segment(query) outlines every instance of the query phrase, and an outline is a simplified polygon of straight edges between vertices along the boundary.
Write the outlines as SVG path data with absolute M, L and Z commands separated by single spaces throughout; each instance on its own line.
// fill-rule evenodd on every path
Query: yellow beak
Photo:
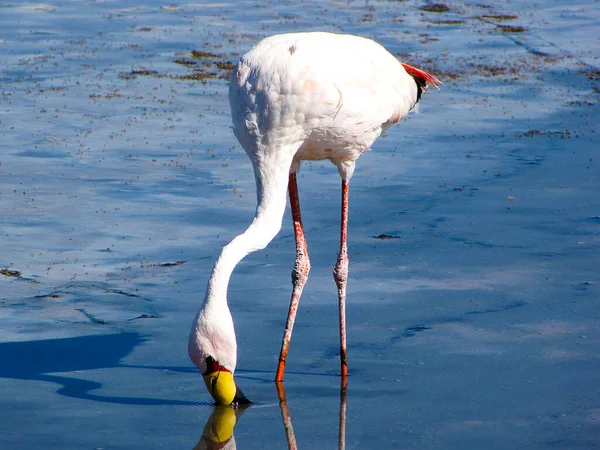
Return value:
M 218 405 L 228 405 L 232 403 L 236 395 L 237 389 L 231 372 L 221 371 L 217 371 L 203 375 L 206 386 L 210 394 Z
M 247 404 L 251 403 L 236 385 L 232 373 L 224 367 L 218 364 L 211 356 L 206 359 L 207 365 L 207 371 L 202 375 L 207 389 L 217 405 L 228 405 L 233 403 L 238 404 Z

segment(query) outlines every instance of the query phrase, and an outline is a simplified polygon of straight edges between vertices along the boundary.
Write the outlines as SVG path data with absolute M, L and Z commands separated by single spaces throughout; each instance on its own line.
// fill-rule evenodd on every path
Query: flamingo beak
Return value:
M 212 357 L 207 357 L 207 371 L 202 375 L 207 389 L 217 405 L 242 404 L 247 404 L 251 402 L 236 385 L 232 373 L 224 367 L 219 365 Z

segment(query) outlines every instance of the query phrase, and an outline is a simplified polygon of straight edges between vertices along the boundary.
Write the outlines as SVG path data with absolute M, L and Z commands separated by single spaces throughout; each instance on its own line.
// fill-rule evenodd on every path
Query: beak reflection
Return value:
M 206 423 L 201 438 L 194 448 L 194 450 L 235 450 L 237 447 L 233 433 L 235 425 L 247 407 L 241 407 L 235 408 L 229 405 L 216 405 L 212 413 Z

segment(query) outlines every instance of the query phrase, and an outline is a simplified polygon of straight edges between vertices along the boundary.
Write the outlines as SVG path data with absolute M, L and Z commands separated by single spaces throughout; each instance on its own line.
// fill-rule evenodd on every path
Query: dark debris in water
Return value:
M 138 316 L 134 318 L 128 320 L 131 321 L 132 321 L 140 319 L 149 319 L 160 318 L 159 316 L 152 314 L 147 314 L 145 313 Z
M 433 327 L 425 326 L 417 326 L 413 327 L 409 327 L 405 329 L 404 334 L 408 337 L 413 336 L 418 332 L 424 331 L 433 329 L 431 328 Z
M 600 81 L 600 69 L 594 68 L 587 68 L 583 70 L 582 69 L 582 74 L 592 81 Z
M 191 50 L 191 58 L 202 60 L 203 67 L 216 69 L 217 73 L 215 73 L 213 78 L 224 79 L 228 80 L 235 65 L 230 61 L 228 60 L 226 55 L 200 50 Z M 208 71 L 204 73 L 214 73 Z
M 103 319 L 100 319 L 96 318 L 93 314 L 89 313 L 83 308 L 77 308 L 76 310 L 80 312 L 91 322 L 95 324 L 104 325 L 108 323 Z
M 64 296 L 63 295 L 57 292 L 52 292 L 48 294 L 43 294 L 37 295 L 33 298 L 40 299 L 56 299 L 61 298 Z
M 437 25 L 458 25 L 463 24 L 466 22 L 464 20 L 456 19 L 452 19 L 448 20 L 439 20 L 433 21 L 430 23 Z
M 14 278 L 21 281 L 26 281 L 30 283 L 31 284 L 35 284 L 40 283 L 34 279 L 23 277 L 20 271 L 3 268 L 1 269 L 0 270 L 0 275 L 11 278 Z
M 212 53 L 213 52 L 209 52 L 198 50 L 192 50 L 190 55 L 194 58 L 201 59 L 211 59 L 222 58 L 225 56 L 224 55 Z
M 452 70 L 441 70 L 441 69 L 435 71 L 436 76 L 441 79 L 451 80 L 455 80 L 459 79 L 464 76 L 464 73 Z
M 545 131 L 538 129 L 531 129 L 523 134 L 524 137 L 531 138 L 534 136 L 557 137 L 559 137 L 563 139 L 571 137 L 571 133 L 569 130 L 557 131 Z
M 480 16 L 480 18 L 489 20 L 502 21 L 509 21 L 518 19 L 518 16 L 510 14 L 485 14 Z
M 175 75 L 164 73 L 160 73 L 156 71 L 142 70 L 133 70 L 130 72 L 123 72 L 119 74 L 120 79 L 131 80 L 136 78 L 139 76 L 148 76 L 161 79 L 164 78 L 168 78 L 174 80 L 188 80 L 205 82 L 208 80 L 218 78 L 220 79 L 224 77 L 215 72 L 208 72 L 202 69 L 199 69 L 189 74 L 179 75 Z
M 135 79 L 139 76 L 145 76 L 160 77 L 159 71 L 150 70 L 142 68 L 140 69 L 133 69 L 129 72 L 123 72 L 119 73 L 119 78 L 126 80 L 131 80 Z
M 163 263 L 159 265 L 162 267 L 172 267 L 181 266 L 187 262 L 185 261 L 180 260 L 173 263 Z
M 232 71 L 235 65 L 231 61 L 227 60 L 226 55 L 200 50 L 192 50 L 190 53 L 179 56 L 188 56 L 174 59 L 173 63 L 189 68 L 190 72 L 186 74 L 174 74 L 150 70 L 143 67 L 135 68 L 128 72 L 123 72 L 119 74 L 120 79 L 129 80 L 135 79 L 139 76 L 147 76 L 161 79 L 166 78 L 174 80 L 178 80 L 199 81 L 205 83 L 209 80 L 218 79 L 229 80 Z
M 117 289 L 107 289 L 106 288 L 105 293 L 112 293 L 122 295 L 129 297 L 134 297 L 139 298 L 140 296 L 136 294 L 132 293 L 130 293 Z
M 0 269 L 0 275 L 2 275 L 8 277 L 21 278 L 21 274 L 20 272 L 15 270 L 11 270 L 7 268 L 2 268 L 4 269 Z
M 184 75 L 174 76 L 170 77 L 173 79 L 180 80 L 203 81 L 217 78 L 217 73 L 211 72 L 198 71 L 190 74 Z
M 140 76 L 154 76 L 159 75 L 159 72 L 154 70 L 150 70 L 143 68 L 139 68 L 141 69 L 133 69 L 130 73 L 131 75 Z
M 179 260 L 180 261 L 163 263 L 157 263 L 144 265 L 141 267 L 145 268 L 164 267 L 175 267 L 184 265 L 187 261 Z
M 197 62 L 192 60 L 184 59 L 177 59 L 173 61 L 174 63 L 187 66 L 192 66 L 197 65 Z
M 226 61 L 216 61 L 215 64 L 216 67 L 221 70 L 226 71 L 231 71 L 233 70 L 235 66 L 233 63 Z
M 435 4 L 427 4 L 425 5 L 420 9 L 426 12 L 434 12 L 438 13 L 447 12 L 451 9 L 446 4 L 439 3 Z
M 484 64 L 478 67 L 479 73 L 483 75 L 488 75 L 493 77 L 497 77 L 497 76 L 506 74 L 510 68 L 505 66 L 496 66 Z
M 504 25 L 498 25 L 498 28 L 504 33 L 522 33 L 527 31 L 527 28 L 523 27 L 524 26 Z
M 587 100 L 576 100 L 574 101 L 569 102 L 569 106 L 577 107 L 586 106 L 593 106 L 596 104 L 592 102 Z
M 373 238 L 382 240 L 395 239 L 401 239 L 401 237 L 397 235 L 381 234 L 380 235 L 374 236 L 373 237 Z
M 431 330 L 432 328 L 431 326 L 420 325 L 414 326 L 406 328 L 400 332 L 394 333 L 390 340 L 394 343 L 416 336 L 418 332 L 419 333 L 423 331 Z

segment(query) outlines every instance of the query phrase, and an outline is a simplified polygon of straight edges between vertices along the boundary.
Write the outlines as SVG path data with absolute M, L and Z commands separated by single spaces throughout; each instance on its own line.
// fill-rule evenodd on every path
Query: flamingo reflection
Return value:
M 236 450 L 237 447 L 233 432 L 235 426 L 242 415 L 250 405 L 239 405 L 235 408 L 230 405 L 215 405 L 212 413 L 205 425 L 202 436 L 196 445 L 193 450 Z M 284 387 L 282 382 L 276 382 L 278 396 L 282 419 L 286 435 L 289 450 L 296 450 L 298 449 Z M 338 444 L 338 450 L 345 450 L 346 414 L 346 403 L 347 381 L 346 377 L 341 377 L 339 421 Z
M 233 433 L 234 427 L 248 405 L 241 405 L 236 408 L 229 405 L 215 405 L 213 412 L 207 421 L 204 428 L 203 433 L 199 441 L 194 448 L 194 450 L 236 450 L 237 448 Z
M 283 423 L 285 430 L 289 450 L 297 450 L 298 448 L 295 437 L 288 405 L 283 384 L 282 382 L 276 382 L 276 385 L 279 399 Z M 341 377 L 340 398 L 339 424 L 338 441 L 338 450 L 345 450 L 346 418 L 347 392 L 347 377 Z
M 294 433 L 293 426 L 291 422 L 291 418 L 288 407 L 285 392 L 284 386 L 282 382 L 276 382 L 276 384 L 279 400 L 284 428 L 285 428 L 286 436 L 289 450 L 297 450 L 297 445 Z

